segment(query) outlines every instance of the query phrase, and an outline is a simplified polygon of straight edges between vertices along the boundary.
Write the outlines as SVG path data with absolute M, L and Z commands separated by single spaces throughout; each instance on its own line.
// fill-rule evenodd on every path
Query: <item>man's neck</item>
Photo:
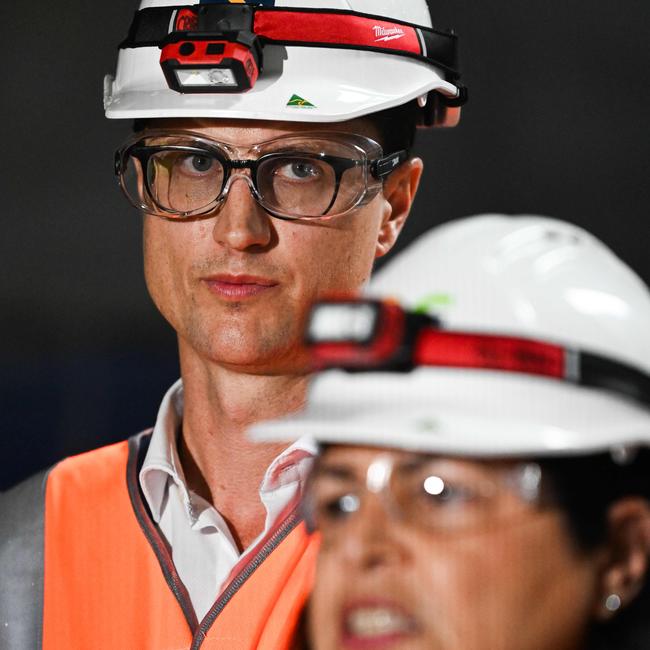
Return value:
M 264 529 L 266 513 L 259 496 L 259 488 L 268 467 L 277 455 L 288 446 L 289 442 L 263 444 L 251 442 L 246 435 L 247 427 L 258 421 L 280 417 L 298 409 L 304 404 L 308 375 L 276 375 L 250 374 L 204 362 L 193 355 L 181 353 L 181 365 L 184 388 L 184 406 L 181 444 L 179 450 L 182 466 L 190 488 L 211 502 L 229 524 L 233 535 L 242 550 Z

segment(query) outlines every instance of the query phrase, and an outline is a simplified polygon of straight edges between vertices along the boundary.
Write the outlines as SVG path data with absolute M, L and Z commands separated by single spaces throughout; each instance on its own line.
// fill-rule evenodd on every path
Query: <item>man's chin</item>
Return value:
M 211 336 L 205 332 L 202 336 L 179 337 L 181 357 L 191 356 L 206 363 L 250 374 L 271 375 L 294 374 L 304 374 L 308 368 L 308 361 L 306 350 L 298 343 L 292 346 L 286 344 L 290 337 L 279 337 L 275 341 L 256 333 L 248 335 L 241 332 L 241 328 L 236 332 L 229 332 L 224 327 L 215 329 L 215 334 Z
M 272 377 L 270 376 L 300 375 L 308 374 L 310 370 L 308 359 L 306 355 L 290 354 L 281 355 L 265 358 L 254 355 L 236 355 L 231 354 L 212 357 L 212 364 L 243 374 Z

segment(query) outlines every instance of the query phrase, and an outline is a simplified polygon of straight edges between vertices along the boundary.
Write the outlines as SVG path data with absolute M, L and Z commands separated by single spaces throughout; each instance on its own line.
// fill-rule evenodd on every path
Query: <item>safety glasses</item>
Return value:
M 311 527 L 320 531 L 326 539 L 339 535 L 373 500 L 384 508 L 380 516 L 410 527 L 430 532 L 455 533 L 481 530 L 534 511 L 536 506 L 541 504 L 541 467 L 535 463 L 498 464 L 418 454 L 410 454 L 397 460 L 389 455 L 378 453 L 364 471 L 349 460 L 355 452 L 349 452 L 346 459 L 329 459 L 327 453 L 318 461 L 310 477 L 303 499 L 303 506 L 306 518 Z
M 125 195 L 134 206 L 148 213 L 170 219 L 185 219 L 209 215 L 221 208 L 234 182 L 239 179 L 247 183 L 252 195 L 262 208 L 275 217 L 286 219 L 311 219 L 341 216 L 371 201 L 380 191 L 384 179 L 408 157 L 405 150 L 384 157 L 380 145 L 369 138 L 348 133 L 302 133 L 283 136 L 247 147 L 216 141 L 195 133 L 151 130 L 130 139 L 115 153 L 115 171 Z

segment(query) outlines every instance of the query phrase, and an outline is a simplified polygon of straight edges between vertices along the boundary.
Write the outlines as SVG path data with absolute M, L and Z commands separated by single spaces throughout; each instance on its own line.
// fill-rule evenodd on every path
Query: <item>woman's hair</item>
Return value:
M 553 502 L 564 511 L 568 528 L 579 548 L 589 552 L 608 541 L 608 510 L 617 501 L 626 497 L 635 496 L 650 499 L 650 450 L 642 450 L 628 462 L 618 462 L 608 453 L 577 457 L 546 458 L 539 460 L 546 487 L 550 492 Z M 586 650 L 650 650 L 650 585 L 646 575 L 643 589 L 633 601 L 607 622 L 595 623 L 589 633 Z

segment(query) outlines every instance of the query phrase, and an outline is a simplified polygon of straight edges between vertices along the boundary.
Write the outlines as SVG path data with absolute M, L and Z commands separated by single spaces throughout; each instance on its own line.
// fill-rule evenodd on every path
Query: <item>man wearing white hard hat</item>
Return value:
M 298 645 L 316 650 L 371 647 L 402 650 L 633 650 L 650 646 L 648 562 L 650 545 L 650 292 L 637 275 L 598 240 L 578 227 L 549 218 L 484 216 L 452 223 L 427 233 L 378 273 L 364 300 L 320 302 L 312 313 L 308 333 L 316 361 L 326 370 L 313 384 L 304 413 L 253 427 L 254 438 L 267 441 L 310 432 L 323 448 L 309 481 L 303 505 L 309 521 L 322 537 L 316 580 L 307 615 L 307 633 Z
M 107 118 L 132 121 L 134 133 L 115 153 L 115 173 L 128 200 L 144 214 L 144 272 L 153 301 L 178 334 L 182 379 L 165 395 L 154 428 L 123 443 L 65 461 L 2 498 L 0 560 L 12 569 L 0 586 L 0 644 L 4 648 L 283 648 L 309 586 L 314 547 L 295 509 L 299 488 L 315 450 L 309 440 L 255 447 L 244 437 L 244 428 L 258 419 L 281 416 L 303 403 L 309 369 L 301 351 L 301 335 L 309 304 L 325 292 L 358 290 L 368 278 L 374 259 L 390 251 L 407 217 L 421 174 L 421 162 L 409 155 L 415 126 L 454 126 L 467 93 L 459 85 L 455 34 L 432 27 L 426 0 L 266 0 L 252 1 L 203 0 L 189 5 L 173 0 L 143 0 L 120 47 L 116 75 L 105 78 L 104 101 Z

